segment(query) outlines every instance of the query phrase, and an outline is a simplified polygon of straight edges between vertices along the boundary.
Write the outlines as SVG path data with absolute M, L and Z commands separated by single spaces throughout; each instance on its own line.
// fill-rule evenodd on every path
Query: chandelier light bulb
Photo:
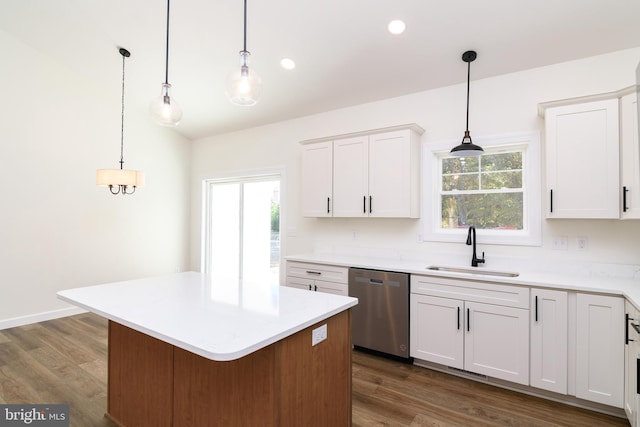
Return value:
M 182 110 L 180 106 L 171 95 L 171 84 L 163 83 L 162 85 L 161 94 L 150 103 L 150 112 L 155 122 L 161 125 L 169 127 L 177 126 L 182 117 Z

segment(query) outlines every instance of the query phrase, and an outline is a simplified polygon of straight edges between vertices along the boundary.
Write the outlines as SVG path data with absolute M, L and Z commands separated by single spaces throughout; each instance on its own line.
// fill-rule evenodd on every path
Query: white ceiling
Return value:
M 460 55 L 467 49 L 477 50 L 478 58 L 471 66 L 472 80 L 609 52 L 640 46 L 640 0 L 324 0 L 248 0 L 248 49 L 252 55 L 251 65 L 264 79 L 262 99 L 255 107 L 238 107 L 230 104 L 224 93 L 225 75 L 238 64 L 238 52 L 242 49 L 243 0 L 172 0 L 171 5 L 171 32 L 169 77 L 174 97 L 183 106 L 184 118 L 176 130 L 190 139 L 194 139 L 443 86 L 465 82 L 467 68 Z M 133 54 L 127 61 L 127 102 L 141 107 L 158 95 L 164 78 L 166 0 L 12 0 L 4 3 L 0 21 L 1 29 L 119 96 L 122 58 L 116 48 L 122 45 Z M 406 33 L 393 37 L 386 30 L 387 23 L 398 17 L 407 23 Z M 296 60 L 297 68 L 292 71 L 283 70 L 278 63 L 284 56 Z

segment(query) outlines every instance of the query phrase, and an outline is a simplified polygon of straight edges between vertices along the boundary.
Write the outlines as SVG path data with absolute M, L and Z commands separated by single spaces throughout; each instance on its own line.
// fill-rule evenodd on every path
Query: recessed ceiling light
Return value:
M 406 24 L 401 20 L 392 20 L 388 25 L 388 30 L 391 34 L 398 35 L 396 34 L 401 34 L 405 31 L 406 27 Z
M 281 66 L 286 69 L 289 70 L 290 70 L 294 69 L 296 65 L 294 61 L 292 59 L 288 58 L 283 58 L 280 62 Z

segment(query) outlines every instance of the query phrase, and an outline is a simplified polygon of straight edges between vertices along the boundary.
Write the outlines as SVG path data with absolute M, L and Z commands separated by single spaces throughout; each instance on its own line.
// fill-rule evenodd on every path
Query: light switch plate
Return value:
M 325 324 L 317 328 L 312 331 L 312 346 L 314 346 L 327 339 L 327 324 Z

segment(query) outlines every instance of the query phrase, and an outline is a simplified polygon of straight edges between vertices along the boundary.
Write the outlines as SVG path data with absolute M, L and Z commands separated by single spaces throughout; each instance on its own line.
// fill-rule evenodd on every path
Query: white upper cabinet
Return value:
M 349 138 L 334 140 L 334 200 L 335 204 L 334 217 L 359 217 L 368 216 L 369 174 L 369 166 L 368 162 L 369 152 L 369 136 L 360 136 Z
M 640 219 L 640 153 L 638 137 L 637 97 L 633 87 L 621 91 L 574 99 L 539 104 L 539 113 L 545 117 L 546 141 L 547 218 L 581 218 Z
M 301 211 L 303 216 L 312 217 L 328 217 L 332 216 L 333 159 L 333 145 L 330 140 L 329 142 L 321 142 L 316 144 L 303 146 L 302 153 L 302 162 L 301 175 L 302 191 L 301 198 L 302 202 Z
M 411 218 L 419 218 L 420 176 L 420 135 L 425 131 L 417 125 L 406 125 L 308 141 L 303 141 L 302 172 L 303 216 Z M 327 178 L 326 157 L 312 154 L 317 144 L 324 146 L 330 144 L 332 151 L 332 175 Z M 327 188 L 330 182 L 331 188 L 330 196 L 318 194 Z M 322 162 L 322 167 L 310 164 L 315 161 Z
M 546 138 L 547 218 L 619 218 L 619 120 L 617 99 L 604 100 L 549 108 L 545 111 Z
M 369 215 L 373 217 L 406 217 L 415 218 L 419 217 L 419 173 L 420 151 L 419 136 L 408 129 L 406 130 L 374 134 L 369 137 Z
M 635 92 L 620 97 L 620 120 L 621 162 L 622 171 L 621 175 L 622 195 L 622 204 L 621 206 L 623 219 L 640 219 L 640 145 L 638 137 L 638 123 L 637 96 Z

